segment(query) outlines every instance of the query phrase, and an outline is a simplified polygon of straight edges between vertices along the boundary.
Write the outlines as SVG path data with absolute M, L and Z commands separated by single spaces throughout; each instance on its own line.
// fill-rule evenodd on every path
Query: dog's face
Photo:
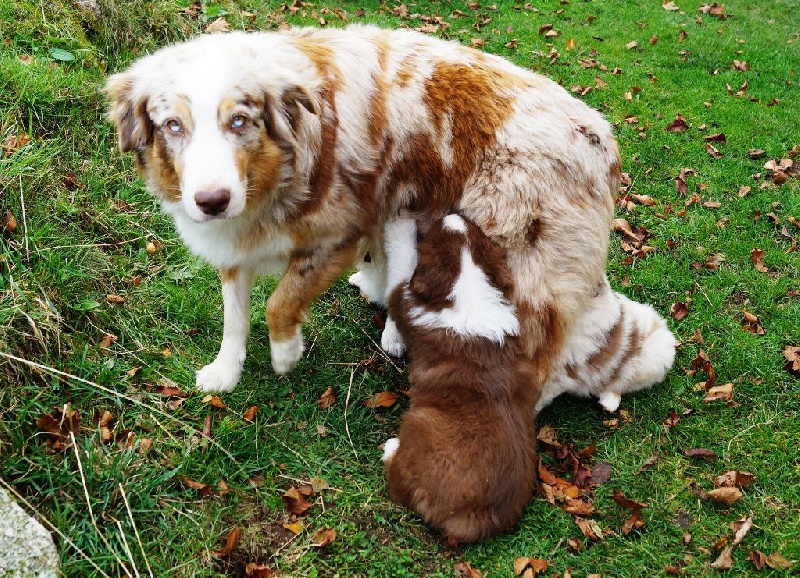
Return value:
M 151 191 L 161 199 L 168 211 L 183 210 L 193 221 L 202 222 L 214 219 L 230 219 L 239 216 L 248 204 L 256 203 L 290 177 L 296 134 L 301 115 L 315 110 L 308 93 L 290 81 L 275 79 L 267 86 L 260 84 L 247 74 L 250 55 L 243 50 L 234 61 L 209 52 L 208 58 L 188 57 L 185 45 L 165 49 L 139 61 L 126 71 L 110 77 L 106 89 L 112 102 L 110 118 L 117 127 L 121 152 L 135 151 L 139 170 Z M 205 44 L 197 44 L 193 50 L 202 50 Z

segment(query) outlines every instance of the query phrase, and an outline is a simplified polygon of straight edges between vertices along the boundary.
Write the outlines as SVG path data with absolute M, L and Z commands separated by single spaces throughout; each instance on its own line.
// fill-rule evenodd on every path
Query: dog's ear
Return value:
M 270 95 L 265 97 L 264 112 L 264 119 L 267 133 L 276 138 L 293 142 L 301 122 L 302 112 L 301 108 L 312 114 L 318 114 L 312 98 L 304 88 L 298 85 L 294 85 L 284 89 L 278 102 Z
M 421 303 L 430 308 L 437 310 L 452 306 L 449 296 L 461 270 L 461 249 L 464 245 L 466 240 L 462 234 L 444 229 L 441 220 L 433 224 L 431 228 L 417 244 L 417 265 L 409 285 L 411 291 Z
M 145 98 L 139 97 L 134 97 L 134 78 L 128 73 L 114 74 L 109 78 L 105 87 L 105 91 L 108 95 L 111 103 L 109 115 L 110 120 L 116 127 L 118 133 L 120 149 L 123 153 L 143 148 L 152 144 L 154 132 L 154 126 L 147 112 L 147 102 Z
M 470 221 L 466 220 L 468 231 L 470 250 L 473 261 L 478 264 L 487 276 L 491 285 L 500 290 L 506 298 L 510 298 L 513 290 L 513 278 L 507 264 L 507 251 L 502 247 L 485 235 L 479 227 Z

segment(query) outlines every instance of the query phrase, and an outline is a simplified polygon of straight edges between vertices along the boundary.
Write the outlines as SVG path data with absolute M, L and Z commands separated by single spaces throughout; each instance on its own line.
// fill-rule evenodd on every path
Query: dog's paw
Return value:
M 395 357 L 401 357 L 405 351 L 405 343 L 395 323 L 390 317 L 386 321 L 384 329 L 381 338 L 381 346 L 384 351 Z
M 270 338 L 271 356 L 273 369 L 277 375 L 284 375 L 293 369 L 301 358 L 304 348 L 301 329 L 298 327 L 294 337 L 286 341 L 274 341 Z
M 604 391 L 599 395 L 598 400 L 600 404 L 606 411 L 613 412 L 617 410 L 620 404 L 621 399 L 621 395 L 619 392 L 609 391 Z
M 373 303 L 380 304 L 384 304 L 385 278 L 379 272 L 370 270 L 360 270 L 350 276 L 348 280 L 350 284 L 358 288 L 361 296 Z
M 382 456 L 382 461 L 386 462 L 392 459 L 396 452 L 399 447 L 399 438 L 394 437 L 387 440 L 384 445 L 384 452 Z
M 241 376 L 242 369 L 241 365 L 217 359 L 196 372 L 196 387 L 199 391 L 208 392 L 228 392 L 233 390 L 237 384 Z

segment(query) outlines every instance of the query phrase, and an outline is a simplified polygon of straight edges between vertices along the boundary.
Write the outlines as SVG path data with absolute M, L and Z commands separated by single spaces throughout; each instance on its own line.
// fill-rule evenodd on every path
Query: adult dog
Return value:
M 202 37 L 157 51 L 107 80 L 111 119 L 118 129 L 121 151 L 135 151 L 138 168 L 151 192 L 157 196 L 190 250 L 220 269 L 225 319 L 222 343 L 216 359 L 197 373 L 197 388 L 208 391 L 230 391 L 240 379 L 249 329 L 250 294 L 255 274 L 284 273 L 267 304 L 272 363 L 277 374 L 289 371 L 303 354 L 301 324 L 312 301 L 368 251 L 374 263 L 383 263 L 382 224 L 402 212 L 413 218 L 438 219 L 454 210 L 478 225 L 487 236 L 506 250 L 515 288 L 512 298 L 520 325 L 521 347 L 536 369 L 533 387 L 540 389 L 570 327 L 602 285 L 615 196 L 620 178 L 620 157 L 610 127 L 603 117 L 552 81 L 489 54 L 407 30 L 385 30 L 365 25 L 339 29 L 297 29 L 279 33 L 234 33 Z

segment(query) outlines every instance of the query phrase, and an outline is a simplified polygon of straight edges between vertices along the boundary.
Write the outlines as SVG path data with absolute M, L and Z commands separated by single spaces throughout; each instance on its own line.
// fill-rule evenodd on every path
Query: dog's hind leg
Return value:
M 224 318 L 223 337 L 219 352 L 215 360 L 198 371 L 196 377 L 197 389 L 208 392 L 221 392 L 233 390 L 240 378 L 246 354 L 246 345 L 250 329 L 250 306 L 254 272 L 248 269 L 236 268 L 221 271 Z

